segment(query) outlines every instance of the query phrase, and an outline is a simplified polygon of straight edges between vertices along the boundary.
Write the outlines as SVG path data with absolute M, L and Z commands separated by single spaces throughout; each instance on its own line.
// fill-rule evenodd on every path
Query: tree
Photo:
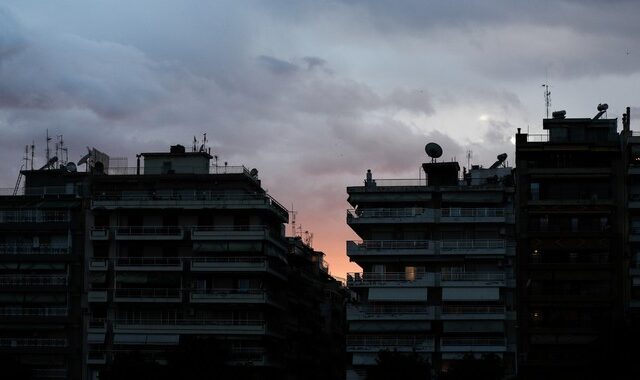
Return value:
M 385 380 L 392 379 L 415 380 L 427 380 L 431 379 L 431 366 L 429 362 L 415 352 L 411 353 L 399 353 L 395 351 L 383 350 L 378 353 L 376 361 L 377 365 L 372 367 L 368 370 L 366 380 Z

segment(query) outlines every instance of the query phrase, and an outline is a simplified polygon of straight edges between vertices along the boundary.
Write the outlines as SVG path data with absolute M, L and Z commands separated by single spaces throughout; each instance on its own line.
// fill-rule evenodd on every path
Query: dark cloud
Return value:
M 290 74 L 295 72 L 299 69 L 297 65 L 271 56 L 262 55 L 258 57 L 258 61 L 274 74 L 282 75 L 285 74 Z

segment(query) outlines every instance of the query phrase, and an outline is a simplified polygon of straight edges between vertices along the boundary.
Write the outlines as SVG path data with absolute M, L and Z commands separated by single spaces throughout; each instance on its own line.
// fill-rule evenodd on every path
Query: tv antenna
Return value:
M 48 130 L 47 128 L 46 133 L 46 160 L 48 164 L 50 161 L 50 153 L 49 142 L 51 141 L 51 137 L 49 137 Z
M 295 237 L 296 235 L 296 218 L 297 212 L 298 211 L 294 210 L 293 203 L 292 203 L 290 212 L 291 216 L 291 224 L 292 236 Z
M 551 93 L 549 89 L 549 86 L 546 82 L 545 84 L 541 84 L 544 89 L 544 95 L 546 111 L 546 117 L 548 120 L 549 116 L 549 111 L 551 104 L 551 96 L 550 98 Z
M 472 152 L 469 148 L 466 153 L 467 163 L 467 167 L 470 171 L 471 166 L 470 165 L 470 161 L 472 157 Z

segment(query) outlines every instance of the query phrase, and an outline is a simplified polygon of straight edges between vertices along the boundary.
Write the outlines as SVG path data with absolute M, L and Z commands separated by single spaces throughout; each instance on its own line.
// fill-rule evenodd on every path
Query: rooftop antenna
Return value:
M 470 161 L 472 157 L 472 152 L 469 148 L 469 151 L 468 149 L 466 154 L 467 162 L 467 168 L 468 168 L 472 167 L 470 165 Z
M 46 131 L 46 162 L 49 163 L 50 161 L 50 152 L 49 143 L 51 139 L 48 134 L 48 128 Z
M 195 136 L 193 137 L 192 152 L 196 152 L 197 142 L 197 140 Z
M 35 142 L 36 141 L 32 140 L 31 149 L 31 165 L 30 169 L 33 170 L 34 170 L 34 158 L 35 146 Z
M 296 218 L 297 212 L 298 211 L 294 210 L 293 203 L 292 203 L 290 212 L 291 216 L 291 224 L 292 236 L 295 237 L 296 235 Z
M 544 89 L 544 93 L 546 112 L 546 117 L 548 120 L 549 116 L 549 111 L 551 104 L 551 96 L 550 98 L 551 93 L 549 90 L 549 86 L 546 82 L 545 84 L 541 84 Z

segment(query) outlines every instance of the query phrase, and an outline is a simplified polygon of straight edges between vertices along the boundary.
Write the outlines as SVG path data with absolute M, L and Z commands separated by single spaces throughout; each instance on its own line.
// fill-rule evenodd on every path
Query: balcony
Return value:
M 347 223 L 351 225 L 362 224 L 368 224 L 391 223 L 395 224 L 404 223 L 433 223 L 435 220 L 435 213 L 433 209 L 425 208 L 414 208 L 380 208 L 360 209 L 356 210 L 352 209 L 347 210 Z
M 113 329 L 115 333 L 138 333 L 142 332 L 149 333 L 195 334 L 234 334 L 251 335 L 255 334 L 262 335 L 266 333 L 266 324 L 264 320 L 258 319 L 253 320 L 249 319 L 207 319 L 185 318 L 176 318 L 174 319 L 117 319 L 113 321 Z
M 479 352 L 483 353 L 496 352 L 506 352 L 506 343 L 504 338 L 454 338 L 444 337 L 441 338 L 440 349 L 441 352 Z
M 108 270 L 109 266 L 109 260 L 107 259 L 91 259 L 89 263 L 89 270 L 92 271 L 104 271 Z
M 0 224 L 5 223 L 9 224 L 20 223 L 53 223 L 70 222 L 70 213 L 66 211 L 41 210 L 37 209 L 31 209 L 29 210 L 4 210 L 0 211 Z
M 418 286 L 422 287 L 429 286 L 435 286 L 435 274 L 428 272 L 385 272 L 383 273 L 369 272 L 362 273 L 358 272 L 347 273 L 347 286 L 352 287 L 395 287 Z
M 434 352 L 434 344 L 433 339 L 423 336 L 404 335 L 400 336 L 370 335 L 349 335 L 346 342 L 347 348 L 347 352 L 378 352 L 381 350 L 386 350 L 402 352 Z
M 115 239 L 118 240 L 164 240 L 182 240 L 184 237 L 184 231 L 182 227 L 174 226 L 169 227 L 157 226 L 131 226 L 129 227 L 119 227 L 115 228 Z
M 444 255 L 454 255 L 458 254 L 469 255 L 504 255 L 507 251 L 506 241 L 502 239 L 481 239 L 477 240 L 442 240 L 440 243 L 440 253 Z
M 90 333 L 100 333 L 104 334 L 107 330 L 107 326 L 106 319 L 102 318 L 91 318 L 88 323 L 88 330 L 86 330 Z
M 0 244 L 0 255 L 64 255 L 69 254 L 69 246 L 60 246 L 40 245 L 35 247 L 31 244 Z
M 192 228 L 191 233 L 192 240 L 260 240 L 269 236 L 269 232 L 266 226 L 260 225 L 231 225 L 227 226 L 200 226 Z
M 116 288 L 114 291 L 114 302 L 132 302 L 155 303 L 174 303 L 182 301 L 182 290 L 177 288 Z
M 68 379 L 68 370 L 65 368 L 53 368 L 47 369 L 39 368 L 35 368 L 30 370 L 33 378 L 38 379 Z
M 640 227 L 631 227 L 629 231 L 629 241 L 632 242 L 640 242 Z
M 412 320 L 416 321 L 429 320 L 436 320 L 435 307 L 431 306 L 395 305 L 382 305 L 378 306 L 370 304 L 368 305 L 348 305 L 347 312 L 347 320 L 350 321 L 372 320 L 370 321 L 381 320 Z
M 90 207 L 111 209 L 122 208 L 149 208 L 153 209 L 164 208 L 198 209 L 209 208 L 220 208 L 240 210 L 245 209 L 264 209 L 275 213 L 285 221 L 288 221 L 288 210 L 267 194 L 230 194 L 196 190 L 166 191 L 159 190 L 155 193 L 144 193 L 132 194 L 118 193 L 95 195 Z
M 443 208 L 441 211 L 440 223 L 503 223 L 507 221 L 508 214 L 506 213 L 504 208 Z
M 286 268 L 278 268 L 269 263 L 266 257 L 255 256 L 241 257 L 219 257 L 214 256 L 210 257 L 191 257 L 190 268 L 192 272 L 267 272 L 285 279 Z
M 89 351 L 87 355 L 87 364 L 106 364 L 107 360 L 107 357 L 106 352 L 102 351 Z
M 443 305 L 441 311 L 441 320 L 502 320 L 506 319 L 506 310 L 505 306 L 499 305 Z
M 183 267 L 182 259 L 177 257 L 119 257 L 114 259 L 115 265 L 114 264 L 115 270 L 122 271 L 182 271 Z
M 0 338 L 0 348 L 60 348 L 67 347 L 68 343 L 66 339 L 62 338 Z
M 14 275 L 0 275 L 0 287 L 16 286 L 19 287 L 29 287 L 34 286 L 38 287 L 49 286 L 63 286 L 67 285 L 67 275 L 30 275 L 16 274 Z
M 110 236 L 108 227 L 93 227 L 90 231 L 90 240 L 100 241 L 109 240 L 109 236 Z
M 270 298 L 265 290 L 256 288 L 250 289 L 227 289 L 218 288 L 214 289 L 196 289 L 191 291 L 190 300 L 193 303 L 264 303 L 268 302 Z
M 90 289 L 88 292 L 88 302 L 91 303 L 103 303 L 108 301 L 108 294 L 107 290 L 103 289 Z
M 433 241 L 427 240 L 367 240 L 363 241 L 347 241 L 347 254 L 349 257 L 370 256 L 378 256 L 391 255 L 395 256 L 404 255 L 426 255 L 435 253 L 435 246 Z
M 68 311 L 67 307 L 2 307 L 0 310 L 0 316 L 11 317 L 65 317 L 68 315 Z
M 505 284 L 506 277 L 505 273 L 468 272 L 456 273 L 447 272 L 447 273 L 440 273 L 440 285 L 448 287 L 463 286 L 463 287 L 474 286 L 489 286 L 494 287 L 498 286 L 503 287 Z

